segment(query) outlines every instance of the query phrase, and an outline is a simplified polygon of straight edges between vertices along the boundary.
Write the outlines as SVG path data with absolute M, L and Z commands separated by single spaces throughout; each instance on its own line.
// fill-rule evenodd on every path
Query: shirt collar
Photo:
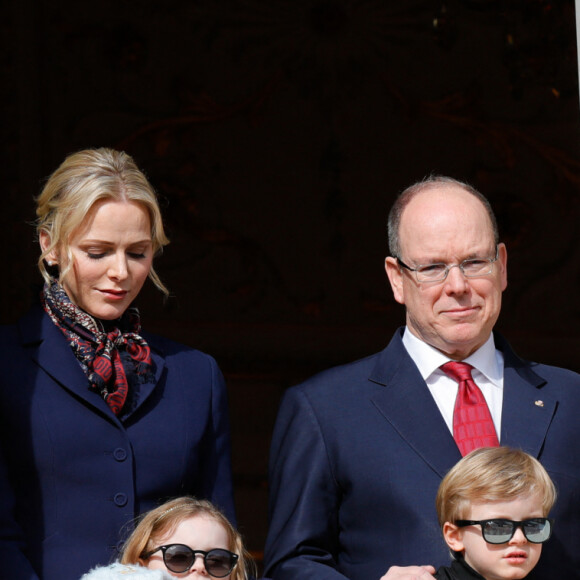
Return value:
M 435 372 L 438 371 L 440 366 L 451 360 L 448 356 L 432 346 L 421 340 L 409 331 L 406 326 L 403 337 L 403 343 L 406 349 L 418 368 L 422 376 L 425 380 Z M 497 359 L 494 339 L 491 333 L 489 337 L 482 346 L 463 361 L 469 364 L 486 376 L 489 381 L 496 385 L 501 385 L 502 376 L 500 366 Z

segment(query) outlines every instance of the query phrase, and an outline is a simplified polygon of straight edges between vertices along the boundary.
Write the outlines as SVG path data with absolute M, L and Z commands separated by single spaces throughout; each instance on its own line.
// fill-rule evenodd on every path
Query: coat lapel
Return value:
M 151 355 L 154 366 L 154 378 L 153 382 L 148 383 L 141 385 L 139 400 L 133 411 L 128 416 L 134 414 L 137 409 L 139 409 L 150 396 L 160 381 L 162 373 L 165 367 L 165 354 L 162 350 L 155 347 L 152 343 L 152 337 L 147 337 L 146 339 L 151 349 Z
M 110 418 L 114 416 L 108 406 L 102 398 L 88 388 L 87 379 L 62 333 L 39 307 L 30 312 L 20 323 L 23 345 L 28 351 L 32 360 L 55 382 L 91 407 Z
M 382 353 L 369 379 L 374 382 L 386 386 L 383 391 L 372 397 L 372 401 L 379 411 L 414 451 L 441 477 L 462 457 L 444 420 L 419 371 L 402 344 L 400 330 Z

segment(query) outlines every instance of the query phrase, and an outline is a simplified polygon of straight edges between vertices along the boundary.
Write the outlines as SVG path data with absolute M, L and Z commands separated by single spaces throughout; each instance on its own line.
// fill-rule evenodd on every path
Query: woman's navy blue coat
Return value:
M 116 557 L 123 535 L 137 515 L 176 495 L 189 494 L 213 500 L 234 520 L 231 477 L 229 425 L 225 385 L 221 373 L 211 356 L 157 336 L 144 335 L 150 345 L 156 368 L 156 384 L 142 386 L 137 407 L 122 422 L 114 415 L 101 397 L 89 389 L 87 380 L 63 335 L 39 307 L 14 326 L 0 327 L 0 554 L 3 578 L 14 580 L 76 580 L 95 565 L 109 563 Z

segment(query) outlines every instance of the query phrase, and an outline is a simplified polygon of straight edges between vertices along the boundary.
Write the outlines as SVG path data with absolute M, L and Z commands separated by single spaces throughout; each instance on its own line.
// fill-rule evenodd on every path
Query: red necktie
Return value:
M 483 394 L 472 378 L 471 372 L 472 366 L 466 363 L 451 361 L 441 366 L 442 370 L 450 377 L 459 383 L 459 387 L 454 409 L 453 426 L 454 438 L 463 457 L 472 450 L 482 447 L 498 447 L 499 443 L 491 415 Z

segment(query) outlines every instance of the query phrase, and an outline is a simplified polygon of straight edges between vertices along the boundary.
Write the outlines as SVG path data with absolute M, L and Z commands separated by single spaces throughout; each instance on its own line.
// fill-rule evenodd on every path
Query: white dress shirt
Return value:
M 443 372 L 439 367 L 452 360 L 440 351 L 419 339 L 406 328 L 402 339 L 404 346 L 417 366 L 431 393 L 451 433 L 453 434 L 453 414 L 458 388 L 458 383 Z M 502 353 L 495 348 L 493 336 L 491 334 L 487 341 L 476 351 L 463 361 L 473 366 L 472 375 L 473 379 L 483 393 L 491 414 L 499 441 L 500 437 L 503 391 L 503 375 L 504 363 Z

